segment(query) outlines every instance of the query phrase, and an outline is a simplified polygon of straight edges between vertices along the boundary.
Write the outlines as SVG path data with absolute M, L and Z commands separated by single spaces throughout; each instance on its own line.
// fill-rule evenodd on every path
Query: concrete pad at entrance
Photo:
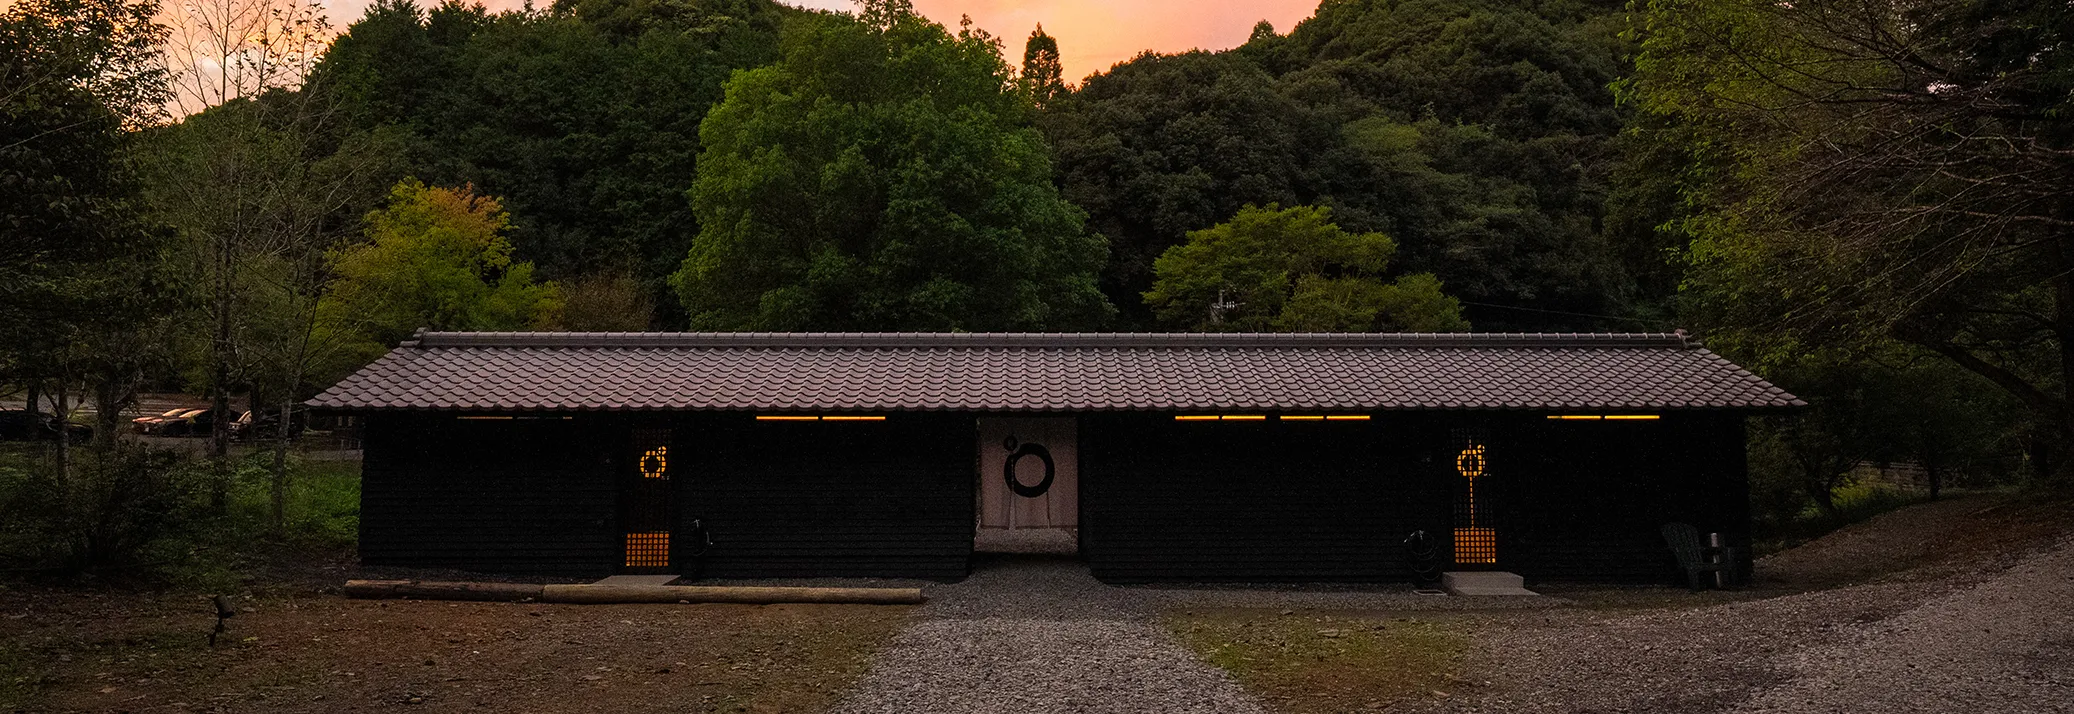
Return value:
M 619 575 L 611 576 L 596 582 L 594 585 L 628 585 L 661 586 L 669 585 L 682 578 L 678 575 L 663 574 L 659 575 Z
M 1524 588 L 1522 576 L 1507 572 L 1448 572 L 1443 574 L 1442 586 L 1448 593 L 1459 596 L 1539 596 L 1539 594 Z

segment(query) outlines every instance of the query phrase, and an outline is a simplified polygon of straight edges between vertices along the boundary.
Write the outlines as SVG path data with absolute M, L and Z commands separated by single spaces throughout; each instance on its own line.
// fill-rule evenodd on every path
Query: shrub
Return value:
M 163 539 L 175 536 L 197 520 L 201 475 L 189 458 L 180 452 L 122 443 L 106 453 L 77 450 L 69 477 L 62 474 L 50 456 L 14 459 L 0 469 L 0 557 L 26 567 L 79 570 L 137 564 L 138 556 Z

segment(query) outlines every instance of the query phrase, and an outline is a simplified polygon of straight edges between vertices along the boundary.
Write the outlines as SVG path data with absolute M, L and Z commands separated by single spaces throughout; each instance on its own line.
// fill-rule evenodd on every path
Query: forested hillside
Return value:
M 1619 325 L 1589 316 L 1619 314 L 1638 297 L 1603 226 L 1609 178 L 1620 160 L 1615 141 L 1625 121 L 1609 86 L 1624 73 L 1623 3 L 1333 0 L 1286 35 L 1258 26 L 1250 43 L 1225 53 L 1147 54 L 1094 77 L 1041 118 L 1058 154 L 1061 185 L 1111 243 L 1113 256 L 1103 281 L 1119 305 L 1143 318 L 1143 304 L 1129 298 L 1150 288 L 1152 261 L 1191 231 L 1222 222 L 1246 204 L 1323 205 L 1349 230 L 1385 232 L 1400 244 L 1405 269 L 1431 272 L 1464 301 L 1478 329 L 1551 329 Z
M 1110 248 L 1099 282 L 1117 318 L 1066 323 L 1082 328 L 1157 329 L 1142 294 L 1152 288 L 1154 259 L 1193 232 L 1227 221 L 1246 205 L 1323 206 L 1346 230 L 1383 232 L 1399 242 L 1403 270 L 1434 273 L 1485 329 L 1550 329 L 1632 324 L 1604 319 L 1663 296 L 1638 293 L 1604 218 L 1623 114 L 1610 88 L 1624 69 L 1623 4 L 1610 2 L 1531 5 L 1463 0 L 1426 2 L 1326 2 L 1316 16 L 1283 35 L 1261 26 L 1248 44 L 1230 51 L 1140 56 L 1038 102 L 1026 92 L 1020 108 L 988 110 L 1010 122 L 1041 128 L 1058 188 Z M 657 304 L 656 327 L 686 327 L 692 319 L 667 283 L 703 228 L 688 193 L 700 175 L 700 123 L 719 102 L 731 72 L 779 63 L 782 39 L 840 19 L 759 0 L 716 2 L 560 2 L 543 12 L 494 14 L 451 3 L 430 8 L 383 0 L 331 45 L 309 86 L 334 94 L 354 130 L 405 129 L 407 172 L 434 185 L 471 184 L 507 205 L 517 254 L 557 281 L 629 274 Z M 996 79 L 1012 86 L 1015 67 L 1003 67 Z

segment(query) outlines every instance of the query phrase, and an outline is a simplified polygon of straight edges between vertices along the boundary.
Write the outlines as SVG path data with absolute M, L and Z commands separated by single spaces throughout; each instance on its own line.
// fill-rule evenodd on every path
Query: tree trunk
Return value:
M 218 239 L 217 271 L 213 302 L 214 334 L 211 347 L 212 369 L 212 404 L 211 443 L 212 477 L 210 504 L 213 511 L 219 514 L 227 512 L 231 473 L 228 461 L 229 442 L 228 438 L 229 384 L 231 375 L 232 345 L 231 271 L 234 264 L 229 235 Z
M 32 379 L 27 386 L 25 410 L 33 418 L 41 413 L 41 406 L 39 402 L 42 398 L 42 385 L 40 379 Z
M 58 419 L 56 459 L 60 481 L 68 490 L 72 485 L 69 429 L 66 428 L 69 422 L 69 403 L 68 384 L 70 377 L 68 360 L 60 359 L 59 377 L 55 392 L 56 399 L 54 416 Z
M 288 481 L 287 456 L 292 435 L 291 422 L 293 397 L 285 397 L 280 404 L 280 417 L 276 427 L 272 472 L 271 513 L 272 530 L 277 537 L 285 535 L 285 504 Z
M 2056 456 L 2074 445 L 2074 405 L 2074 275 L 2067 274 L 2067 268 L 2063 267 L 2053 281 L 2055 310 L 2053 330 L 2060 359 L 2060 371 L 2061 391 L 2058 411 L 2047 416 L 2052 420 L 2052 444 L 2048 447 Z M 2062 485 L 2074 482 L 2074 476 L 2062 463 L 2061 468 L 2050 470 L 2052 480 Z M 2074 255 L 2069 255 L 2070 248 L 2065 241 L 2059 241 L 2058 248 L 2062 266 L 2074 266 Z
M 116 375 L 104 373 L 95 388 L 96 417 L 93 437 L 95 450 L 105 455 L 113 452 L 121 422 L 121 411 L 128 400 L 127 389 Z

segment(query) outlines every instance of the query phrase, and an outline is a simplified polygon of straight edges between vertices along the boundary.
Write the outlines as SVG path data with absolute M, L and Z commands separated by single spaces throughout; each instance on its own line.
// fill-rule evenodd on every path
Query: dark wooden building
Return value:
M 366 564 L 584 576 L 629 572 L 681 572 L 710 577 L 889 576 L 953 579 L 965 575 L 977 538 L 1036 530 L 1071 537 L 1096 576 L 1108 581 L 1401 581 L 1422 570 L 1504 569 L 1535 580 L 1668 581 L 1674 573 L 1658 529 L 1673 520 L 1748 541 L 1743 419 L 1752 412 L 1795 408 L 1802 402 L 1678 334 L 1483 335 L 1025 334 L 708 334 L 424 333 L 317 397 L 313 407 L 365 417 L 360 551 Z M 1432 545 L 1432 559 L 1413 557 L 1407 539 Z

